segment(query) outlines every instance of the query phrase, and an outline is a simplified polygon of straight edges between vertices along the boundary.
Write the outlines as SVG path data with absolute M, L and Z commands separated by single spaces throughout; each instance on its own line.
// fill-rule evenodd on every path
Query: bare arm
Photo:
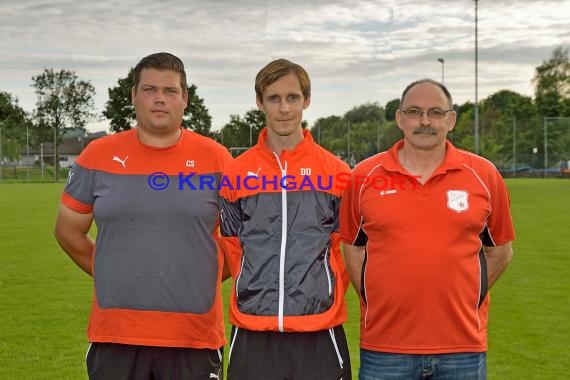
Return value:
M 485 256 L 487 267 L 488 284 L 488 288 L 491 288 L 501 275 L 505 271 L 511 260 L 513 255 L 511 241 L 502 245 L 497 246 L 493 247 L 484 247 Z
M 92 238 L 87 236 L 93 220 L 93 214 L 82 214 L 74 211 L 62 204 L 60 204 L 57 216 L 54 233 L 56 239 L 61 247 L 78 266 L 87 273 L 92 276 L 92 259 L 94 252 L 95 244 Z
M 343 249 L 345 265 L 351 281 L 359 296 L 361 293 L 361 283 L 362 269 L 364 261 L 365 251 L 365 246 L 355 246 L 343 243 Z

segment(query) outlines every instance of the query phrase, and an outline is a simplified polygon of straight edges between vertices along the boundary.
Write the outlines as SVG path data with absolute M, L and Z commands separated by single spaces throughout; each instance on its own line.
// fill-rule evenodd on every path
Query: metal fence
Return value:
M 570 178 L 570 117 L 546 117 L 541 121 L 535 118 L 531 120 L 519 120 L 514 118 L 510 122 L 483 119 L 480 138 L 480 154 L 493 162 L 505 177 L 561 177 Z M 0 184 L 15 182 L 20 183 L 55 182 L 53 165 L 43 164 L 23 159 L 17 162 L 11 163 L 5 162 L 0 165 Z M 69 168 L 60 168 L 59 182 L 64 182 L 68 174 Z M 248 148 L 234 148 L 231 152 L 235 155 Z M 462 147 L 468 150 L 470 147 Z M 357 138 L 350 136 L 353 140 Z
M 536 120 L 518 120 L 513 117 L 511 125 L 498 125 L 488 121 L 484 128 L 490 130 L 494 128 L 502 128 L 502 138 L 503 144 L 488 143 L 494 138 L 482 133 L 481 140 L 481 154 L 493 162 L 505 177 L 570 177 L 570 117 L 544 117 L 542 125 Z M 511 142 L 505 143 L 508 139 L 504 138 L 509 134 Z
M 0 165 L 0 184 L 13 183 L 28 183 L 51 182 L 55 182 L 55 175 L 54 167 L 50 165 L 45 165 L 42 167 L 39 165 L 26 165 L 18 163 L 5 163 Z M 60 168 L 59 177 L 59 182 L 64 182 L 67 178 L 69 170 L 68 168 Z

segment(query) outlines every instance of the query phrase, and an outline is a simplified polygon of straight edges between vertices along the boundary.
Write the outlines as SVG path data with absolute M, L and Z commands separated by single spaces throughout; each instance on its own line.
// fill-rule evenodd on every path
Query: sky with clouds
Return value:
M 254 80 L 256 74 L 266 63 L 277 58 L 287 58 L 304 66 L 312 79 L 312 101 L 304 116 L 311 125 L 318 117 L 343 114 L 353 107 L 368 102 L 377 102 L 381 105 L 397 97 L 410 81 L 427 77 L 441 81 L 442 65 L 437 59 L 444 58 L 444 80 L 457 103 L 475 100 L 475 2 L 471 0 L 315 0 L 311 1 L 241 0 L 165 0 L 160 2 L 147 0 L 21 0 L 0 2 L 0 89 L 17 97 L 22 108 L 31 112 L 37 99 L 30 80 L 46 68 L 74 70 L 80 78 L 89 80 L 96 88 L 95 106 L 101 112 L 108 97 L 107 89 L 115 85 L 142 56 L 159 51 L 168 51 L 180 57 L 185 63 L 189 83 L 195 84 L 213 118 L 212 129 L 218 129 L 228 122 L 230 114 L 242 114 L 255 107 Z M 510 89 L 529 96 L 533 94 L 532 78 L 536 67 L 549 58 L 557 46 L 570 47 L 570 0 L 479 0 L 478 5 L 478 96 L 479 100 L 501 89 Z M 89 125 L 88 130 L 108 129 L 108 122 L 104 120 Z

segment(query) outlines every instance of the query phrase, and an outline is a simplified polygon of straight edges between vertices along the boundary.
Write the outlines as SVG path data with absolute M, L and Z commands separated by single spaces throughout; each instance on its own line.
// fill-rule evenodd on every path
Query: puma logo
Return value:
M 128 156 L 126 156 L 122 161 L 118 156 L 114 156 L 112 160 L 121 163 L 124 168 L 126 167 L 125 164 L 125 163 L 128 158 Z
M 261 167 L 255 172 L 249 171 L 247 172 L 247 176 L 252 176 L 258 178 L 258 174 L 261 169 Z

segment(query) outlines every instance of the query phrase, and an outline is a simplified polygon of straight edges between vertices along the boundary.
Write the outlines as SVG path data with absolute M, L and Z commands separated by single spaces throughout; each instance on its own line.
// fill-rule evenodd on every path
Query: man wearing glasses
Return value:
M 511 243 L 514 235 L 506 186 L 496 168 L 487 160 L 471 153 L 455 148 L 445 137 L 455 127 L 456 115 L 452 108 L 452 98 L 446 87 L 432 80 L 424 79 L 412 83 L 404 90 L 396 117 L 397 124 L 403 133 L 403 139 L 386 152 L 380 153 L 360 163 L 353 171 L 354 184 L 346 192 L 341 204 L 341 229 L 346 265 L 353 284 L 361 298 L 361 356 L 360 379 L 486 379 L 487 325 L 489 302 L 488 290 L 505 270 L 512 257 Z M 385 178 L 392 176 L 404 176 L 405 180 L 389 191 L 379 191 L 372 178 Z

